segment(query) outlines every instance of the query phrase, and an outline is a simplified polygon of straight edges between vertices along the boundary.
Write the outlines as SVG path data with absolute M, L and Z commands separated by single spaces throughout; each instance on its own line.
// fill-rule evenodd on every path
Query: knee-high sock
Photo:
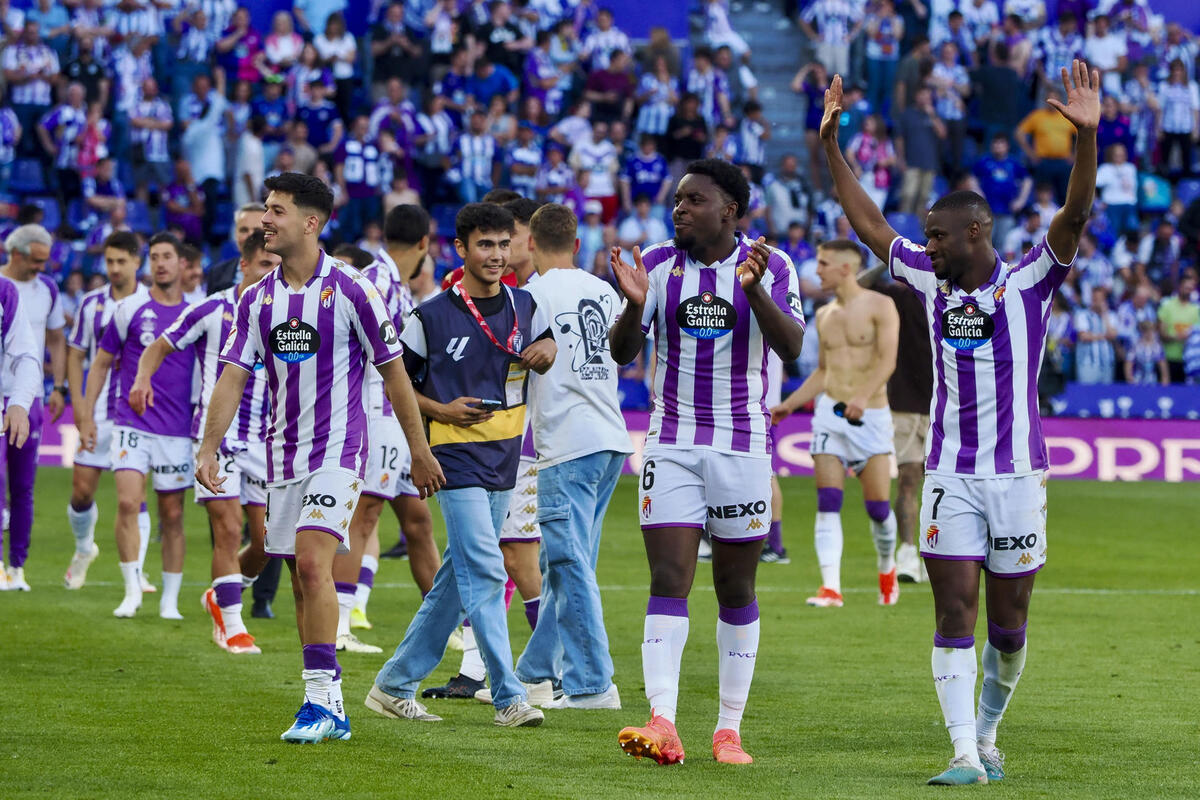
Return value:
M 814 538 L 815 548 L 820 569 L 822 586 L 829 588 L 837 592 L 841 592 L 840 575 L 840 564 L 843 548 L 843 536 L 840 512 L 818 512 L 816 516 Z
M 531 629 L 536 629 L 539 614 L 541 597 L 539 596 L 532 598 L 523 601 L 524 608 L 524 612 Z
M 305 698 L 307 702 L 324 707 L 340 718 L 345 717 L 340 680 L 341 670 L 336 657 L 336 645 L 332 643 L 304 645 L 302 678 L 305 683 Z
M 342 636 L 350 633 L 349 619 L 351 609 L 353 608 L 357 587 L 356 583 L 340 582 L 335 582 L 338 607 L 338 615 L 337 636 Z
M 774 552 L 778 553 L 783 551 L 782 536 L 782 520 L 773 520 L 770 525 L 768 532 L 767 545 Z
M 70 526 L 76 542 L 76 552 L 83 554 L 90 554 L 94 543 L 94 536 L 95 528 L 98 517 L 98 508 L 94 500 L 86 509 L 76 510 L 69 502 L 67 510 L 67 514 Z
M 463 636 L 463 654 L 460 664 L 459 674 L 474 680 L 483 680 L 486 675 L 486 667 L 476 641 L 473 630 L 468 621 L 464 621 L 462 626 Z
M 647 697 L 651 706 L 652 714 L 662 716 L 674 724 L 678 702 L 680 662 L 688 634 L 689 622 L 686 598 L 671 598 L 651 596 L 648 603 L 644 627 L 644 638 L 642 646 L 643 671 Z
M 719 689 L 720 705 L 717 729 L 731 729 L 736 732 L 740 732 L 740 725 L 753 677 L 760 634 L 759 612 L 756 599 L 748 606 L 740 608 L 720 607 L 717 628 L 717 642 L 719 650 Z
M 138 562 L 139 571 L 144 575 L 144 564 L 150 538 L 151 526 L 151 522 L 147 507 L 144 502 L 141 506 L 138 517 L 139 545 Z
M 370 555 L 363 555 L 355 596 L 355 606 L 365 613 L 373 585 L 374 578 L 379 566 L 378 558 Z
M 882 574 L 889 573 L 895 566 L 895 554 L 897 535 L 897 528 L 896 519 L 890 508 L 889 500 L 880 501 L 866 501 L 865 505 L 870 521 L 870 527 L 877 554 L 878 571 Z
M 954 745 L 956 757 L 967 756 L 974 766 L 981 769 L 975 736 L 975 725 L 972 713 L 974 705 L 974 690 L 977 673 L 974 637 L 948 638 L 935 633 L 931 662 L 936 691 L 943 714 L 946 727 Z
M 165 571 L 162 574 L 162 593 L 160 597 L 160 614 L 173 616 L 178 614 L 178 599 L 182 581 L 182 573 L 169 573 Z
M 1027 655 L 1026 628 L 1024 624 L 1016 630 L 1006 630 L 988 621 L 988 640 L 983 649 L 982 660 L 984 676 L 980 693 L 976 723 L 976 735 L 979 742 L 986 746 L 994 745 L 999 725 L 1023 670 Z
M 243 577 L 240 572 L 226 575 L 214 579 L 212 584 L 216 597 L 216 601 L 221 610 L 221 614 L 226 639 L 247 631 L 241 616 L 242 606 Z

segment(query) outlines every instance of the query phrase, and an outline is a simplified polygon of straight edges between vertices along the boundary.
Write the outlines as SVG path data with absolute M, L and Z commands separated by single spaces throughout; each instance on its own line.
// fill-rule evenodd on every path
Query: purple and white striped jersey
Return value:
M 290 483 L 323 468 L 342 468 L 363 477 L 367 455 L 366 394 L 368 361 L 378 366 L 399 357 L 403 351 L 394 325 L 378 292 L 361 273 L 321 251 L 317 270 L 305 286 L 295 291 L 286 282 L 279 267 L 244 293 L 239 300 L 235 322 L 220 359 L 251 373 L 257 360 L 264 362 L 272 416 L 266 438 L 269 453 L 268 483 Z
M 199 400 L 193 417 L 191 438 L 198 440 L 203 438 L 208 408 L 214 388 L 223 368 L 219 362 L 221 351 L 232 330 L 237 303 L 238 286 L 233 286 L 190 305 L 162 336 L 176 350 L 194 347 L 201 379 Z M 267 384 L 262 362 L 258 361 L 250 375 L 237 413 L 225 435 L 225 440 L 241 442 L 260 442 L 264 440 L 268 423 Z
M 702 448 L 729 453 L 765 456 L 772 451 L 768 435 L 769 415 L 765 400 L 768 388 L 767 345 L 738 278 L 739 267 L 749 254 L 752 243 L 739 234 L 735 248 L 727 258 L 708 266 L 696 262 L 670 241 L 651 246 L 642 255 L 649 277 L 649 288 L 641 321 L 643 333 L 654 329 L 657 362 L 655 371 L 654 404 L 646 443 L 663 447 Z M 762 286 L 774 302 L 800 326 L 804 325 L 798 277 L 787 255 L 773 248 Z
M 899 236 L 892 242 L 889 260 L 892 277 L 912 288 L 923 300 L 931 331 L 935 391 L 931 403 L 932 430 L 927 442 L 926 474 L 965 477 L 1021 476 L 1041 472 L 1048 468 L 1047 447 L 1041 430 L 1037 393 L 1037 380 L 1046 345 L 1047 329 L 1052 300 L 1075 261 L 1060 262 L 1044 238 L 1016 263 L 1006 265 L 997 254 L 992 278 L 972 293 L 937 279 L 923 247 Z
M 114 312 L 121 301 L 111 296 L 111 286 L 104 286 L 85 293 L 76 312 L 74 325 L 67 341 L 69 347 L 83 351 L 85 355 L 85 370 L 92 363 L 104 333 L 111 323 Z M 110 419 L 110 414 L 116 410 L 118 386 L 112 379 L 116 369 L 116 363 L 107 376 L 94 410 L 95 423 Z M 149 298 L 147 287 L 139 282 L 133 293 L 126 298 L 139 303 Z
M 376 288 L 397 330 L 402 330 L 404 317 L 411 311 L 414 306 L 410 290 L 400 282 L 397 266 L 385 250 L 381 249 L 375 262 L 363 270 L 363 274 Z M 393 414 L 393 409 L 385 392 L 383 380 L 376 369 L 369 369 L 368 374 L 368 412 L 371 417 L 386 417 Z
M 186 304 L 167 305 L 160 303 L 148 294 L 142 297 L 130 296 L 119 302 L 98 346 L 114 356 L 112 371 L 118 385 L 116 405 L 108 410 L 115 424 L 162 436 L 188 437 L 194 409 L 192 391 L 195 361 L 193 353 L 170 353 L 150 379 L 156 403 L 139 416 L 129 405 L 128 398 L 135 380 L 141 355 L 186 309 Z
M 0 275 L 0 353 L 4 366 L 3 374 L 0 374 L 0 387 L 9 404 L 20 406 L 28 411 L 32 406 L 33 400 L 42 398 L 42 353 L 37 350 L 33 328 L 25 313 L 21 296 L 14 282 Z

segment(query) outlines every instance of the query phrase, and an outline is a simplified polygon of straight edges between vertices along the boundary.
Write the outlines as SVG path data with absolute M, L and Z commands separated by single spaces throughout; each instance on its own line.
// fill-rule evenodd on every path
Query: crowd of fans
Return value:
M 1097 213 L 1059 310 L 1047 368 L 1054 380 L 1148 383 L 1185 380 L 1185 343 L 1193 335 L 1194 372 L 1200 373 L 1200 317 L 1194 273 L 1200 257 L 1200 181 L 1194 180 L 1200 104 L 1195 74 L 1198 46 L 1192 33 L 1156 17 L 1142 0 L 1062 0 L 1049 21 L 1042 0 L 869 0 L 807 0 L 754 6 L 779 17 L 779 35 L 797 38 L 796 96 L 771 101 L 807 104 L 803 148 L 776 145 L 747 42 L 730 23 L 743 6 L 723 0 L 698 0 L 691 9 L 699 32 L 682 50 L 661 27 L 634 43 L 611 11 L 590 0 L 399 0 L 373 4 L 367 31 L 359 37 L 347 30 L 347 0 L 302 0 L 272 16 L 269 30 L 255 30 L 249 9 L 233 0 L 38 0 L 33 7 L 0 0 L 5 102 L 0 109 L 0 190 L 18 209 L 12 222 L 40 221 L 58 233 L 49 271 L 61 280 L 67 305 L 104 278 L 98 260 L 102 240 L 114 230 L 172 230 L 189 244 L 192 291 L 201 291 L 207 266 L 229 256 L 234 209 L 259 200 L 263 178 L 290 169 L 319 175 L 334 187 L 336 215 L 325 236 L 377 249 L 382 216 L 395 204 L 417 202 L 432 210 L 436 274 L 456 266 L 447 223 L 457 206 L 504 186 L 532 199 L 567 203 L 580 216 L 580 264 L 608 279 L 607 252 L 668 238 L 673 181 L 692 158 L 720 156 L 740 165 L 754 187 L 743 230 L 783 247 L 799 268 L 810 306 L 822 300 L 814 274 L 814 245 L 823 238 L 851 235 L 815 143 L 825 89 L 836 70 L 848 85 L 841 141 L 863 184 L 903 233 L 919 235 L 918 216 L 936 192 L 967 185 L 983 193 L 996 211 L 995 244 L 1005 259 L 1016 259 L 1039 239 L 1065 190 L 1072 150 L 1070 125 L 1043 101 L 1059 90 L 1060 67 L 1081 56 L 1102 71 L 1105 92 Z

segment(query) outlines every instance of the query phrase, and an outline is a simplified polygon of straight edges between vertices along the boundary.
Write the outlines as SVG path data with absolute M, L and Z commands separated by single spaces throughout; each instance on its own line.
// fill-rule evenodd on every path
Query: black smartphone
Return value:
M 494 412 L 499 410 L 502 408 L 502 404 L 499 400 L 482 399 L 477 405 L 477 407 L 485 411 Z
M 845 412 L 848 405 L 844 402 L 838 402 L 833 408 L 834 414 L 839 417 L 845 418 Z M 853 426 L 862 426 L 863 422 L 861 420 L 855 420 L 845 419 L 849 424 Z

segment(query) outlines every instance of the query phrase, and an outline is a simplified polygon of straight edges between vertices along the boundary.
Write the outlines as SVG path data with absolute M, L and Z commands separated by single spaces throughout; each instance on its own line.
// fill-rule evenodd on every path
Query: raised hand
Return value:
M 634 265 L 630 266 L 621 257 L 621 248 L 613 247 L 610 254 L 610 265 L 619 287 L 629 303 L 636 306 L 644 305 L 649 287 L 649 279 L 642 259 L 640 247 L 634 246 L 632 250 Z
M 1074 59 L 1070 71 L 1064 67 L 1061 72 L 1067 103 L 1051 98 L 1046 101 L 1079 129 L 1096 130 L 1101 116 L 1100 90 L 1100 76 L 1098 70 L 1090 70 L 1084 60 Z
M 835 75 L 832 80 L 829 89 L 826 90 L 824 98 L 824 113 L 820 127 L 820 138 L 825 142 L 836 141 L 839 129 L 842 110 L 843 92 L 841 75 Z
M 739 265 L 737 271 L 742 288 L 746 290 L 759 283 L 767 270 L 771 251 L 765 243 L 765 238 L 760 236 L 752 245 L 746 260 Z

